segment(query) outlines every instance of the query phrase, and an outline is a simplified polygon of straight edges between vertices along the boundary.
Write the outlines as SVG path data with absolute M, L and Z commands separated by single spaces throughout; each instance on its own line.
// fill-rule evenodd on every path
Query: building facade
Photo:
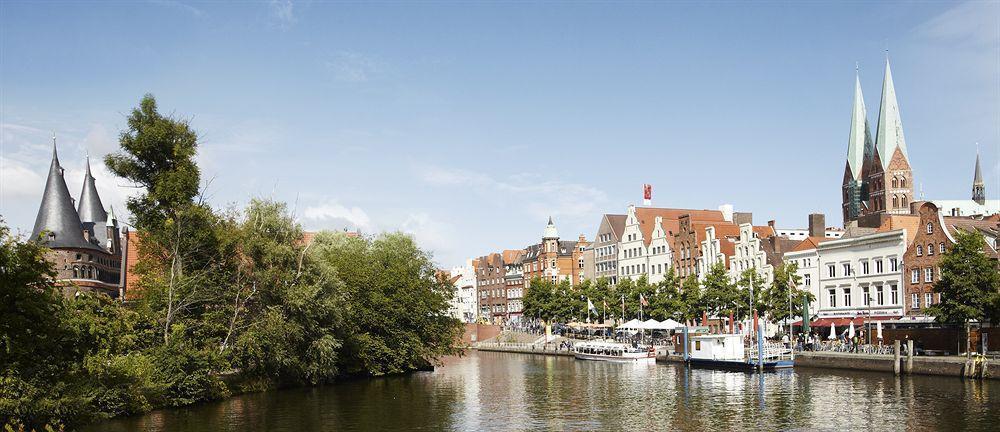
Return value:
M 449 311 L 450 315 L 464 323 L 472 323 L 476 320 L 478 309 L 477 275 L 473 264 L 473 260 L 469 259 L 464 265 L 454 267 L 450 270 L 451 282 L 455 287 L 456 291 L 454 296 L 450 303 Z
M 530 290 L 531 279 L 539 278 L 558 283 L 568 280 L 572 286 L 583 282 L 583 264 L 582 259 L 583 251 L 589 244 L 581 234 L 579 241 L 561 241 L 553 220 L 550 218 L 542 237 L 542 243 L 531 245 L 524 249 L 525 253 L 523 261 L 523 275 L 525 282 L 525 290 Z
M 899 229 L 866 234 L 821 242 L 816 247 L 818 270 L 818 304 L 815 314 L 822 318 L 851 318 L 868 317 L 878 319 L 893 319 L 901 317 L 904 313 L 903 294 L 902 261 L 907 245 L 907 229 Z M 799 254 L 790 254 L 789 259 L 797 258 Z
M 954 234 L 959 230 L 970 232 L 977 232 L 983 235 L 986 242 L 984 253 L 997 260 L 997 242 L 1000 237 L 1000 216 L 988 218 L 946 216 L 931 202 L 916 203 L 916 212 L 919 217 L 919 226 L 912 243 L 908 246 L 903 260 L 905 264 L 904 275 L 906 290 L 906 315 L 914 317 L 927 316 L 926 309 L 941 301 L 940 294 L 934 292 L 934 285 L 941 276 L 940 269 L 938 265 L 942 255 L 951 249 L 955 243 Z
M 595 279 L 605 277 L 612 285 L 617 283 L 618 275 L 618 248 L 624 231 L 626 215 L 612 214 L 603 215 L 592 245 L 594 252 Z
M 885 70 L 875 141 L 875 149 L 871 164 L 871 171 L 868 175 L 869 196 L 867 213 L 909 214 L 909 204 L 913 199 L 913 174 L 908 158 L 898 102 L 896 96 L 890 66 L 887 58 Z
M 505 250 L 502 255 L 505 272 L 504 277 L 506 289 L 507 307 L 507 319 L 511 322 L 516 322 L 520 321 L 523 314 L 523 300 L 525 283 L 523 269 L 524 250 Z
M 500 253 L 492 253 L 474 260 L 476 272 L 476 283 L 479 296 L 478 300 L 479 308 L 479 319 L 485 321 L 496 324 L 500 324 L 506 321 L 507 315 L 507 290 L 505 278 L 505 269 Z

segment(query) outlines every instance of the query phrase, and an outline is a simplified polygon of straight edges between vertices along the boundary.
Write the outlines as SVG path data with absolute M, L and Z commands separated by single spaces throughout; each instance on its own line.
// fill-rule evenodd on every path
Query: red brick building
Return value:
M 985 253 L 997 260 L 997 240 L 1000 236 L 1000 214 L 985 218 L 944 216 L 934 204 L 929 202 L 918 202 L 913 204 L 920 223 L 904 255 L 904 284 L 906 293 L 905 304 L 906 314 L 912 316 L 923 316 L 927 307 L 940 302 L 940 294 L 933 292 L 934 283 L 941 277 L 938 263 L 942 254 L 949 250 L 955 244 L 954 235 L 958 230 L 979 232 L 984 235 L 987 241 Z

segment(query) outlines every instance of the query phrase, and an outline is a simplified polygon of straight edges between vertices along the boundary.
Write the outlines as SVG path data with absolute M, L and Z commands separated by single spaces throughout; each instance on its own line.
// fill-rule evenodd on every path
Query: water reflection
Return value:
M 760 374 L 694 369 L 674 364 L 618 364 L 529 355 L 473 352 L 463 358 L 450 358 L 436 371 L 380 379 L 351 381 L 322 388 L 286 390 L 243 396 L 190 408 L 157 411 L 144 416 L 107 422 L 88 428 L 95 431 L 214 431 L 471 430 L 791 430 L 993 430 L 1000 421 L 1000 384 L 941 377 L 895 377 L 887 374 L 798 368 L 794 371 Z

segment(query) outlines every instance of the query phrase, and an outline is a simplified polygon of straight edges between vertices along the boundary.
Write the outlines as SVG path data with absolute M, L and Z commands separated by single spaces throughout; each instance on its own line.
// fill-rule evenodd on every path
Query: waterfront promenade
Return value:
M 986 379 L 1000 380 L 1000 359 L 957 356 L 900 356 L 897 361 L 895 355 L 887 355 L 825 351 L 800 351 L 795 354 L 795 367 L 830 369 L 856 370 L 914 375 L 965 377 L 971 361 L 975 363 L 976 371 L 985 366 L 986 373 L 981 376 Z M 480 351 L 516 353 L 572 357 L 574 352 L 564 347 L 560 348 L 560 341 L 579 342 L 579 340 L 560 338 L 545 344 L 540 338 L 537 342 L 497 342 L 503 339 L 504 334 L 496 338 L 471 345 L 473 349 Z M 657 361 L 665 363 L 683 363 L 683 355 L 675 352 L 669 347 L 658 347 Z M 524 335 L 517 338 L 524 341 Z M 898 368 L 893 364 L 898 361 Z

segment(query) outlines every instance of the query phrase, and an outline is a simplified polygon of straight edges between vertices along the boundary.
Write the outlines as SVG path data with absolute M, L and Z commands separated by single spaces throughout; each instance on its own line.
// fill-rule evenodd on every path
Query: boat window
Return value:
M 701 350 L 701 341 L 695 341 L 695 350 Z

